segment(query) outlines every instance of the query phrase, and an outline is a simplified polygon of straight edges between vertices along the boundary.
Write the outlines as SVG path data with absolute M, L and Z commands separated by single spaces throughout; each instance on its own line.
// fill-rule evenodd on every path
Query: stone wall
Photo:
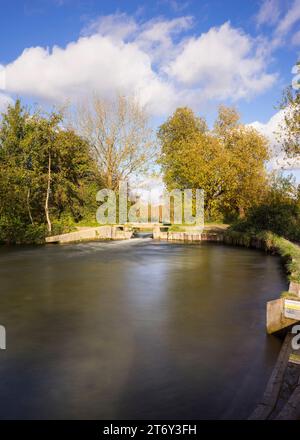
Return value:
M 162 232 L 159 227 L 153 229 L 153 238 L 157 240 L 167 241 L 196 242 L 206 241 L 223 242 L 223 235 L 218 233 L 210 232 L 205 232 L 201 233 L 197 232 L 176 232 L 174 231 Z
M 117 226 L 100 226 L 93 228 L 87 228 L 69 233 L 55 236 L 47 237 L 46 239 L 46 243 L 58 243 L 62 244 L 86 241 L 107 240 L 121 240 L 130 239 L 132 236 L 132 231 L 125 230 Z

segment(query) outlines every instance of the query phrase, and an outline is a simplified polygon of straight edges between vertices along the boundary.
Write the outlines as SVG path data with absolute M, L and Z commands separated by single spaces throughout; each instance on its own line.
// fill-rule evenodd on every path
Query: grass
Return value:
M 295 300 L 299 300 L 299 298 L 297 294 L 287 291 L 285 291 L 281 293 L 281 298 L 286 299 Z
M 205 222 L 204 229 L 205 233 L 209 231 L 213 232 L 217 231 L 217 232 L 226 230 L 229 226 L 228 224 L 219 223 L 213 222 L 209 223 Z M 174 224 L 170 226 L 169 231 L 174 232 L 187 232 L 198 229 L 197 228 L 197 226 L 189 225 L 181 224 L 183 225 L 176 225 Z
M 75 227 L 96 227 L 100 226 L 96 219 L 92 219 L 88 220 L 81 220 L 81 221 L 74 224 Z
M 268 239 L 272 245 L 277 251 L 285 261 L 285 264 L 289 274 L 289 280 L 300 284 L 300 247 L 281 237 L 268 233 Z

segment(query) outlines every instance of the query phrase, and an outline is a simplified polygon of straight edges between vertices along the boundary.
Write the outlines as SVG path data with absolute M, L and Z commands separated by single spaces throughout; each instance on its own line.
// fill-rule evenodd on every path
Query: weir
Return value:
M 90 228 L 78 228 L 78 230 L 73 232 L 52 236 L 46 238 L 46 244 L 61 244 L 81 242 L 85 241 L 108 240 L 126 240 L 132 238 L 133 232 L 122 225 L 116 225 L 112 226 L 106 225 L 108 226 L 102 226 Z

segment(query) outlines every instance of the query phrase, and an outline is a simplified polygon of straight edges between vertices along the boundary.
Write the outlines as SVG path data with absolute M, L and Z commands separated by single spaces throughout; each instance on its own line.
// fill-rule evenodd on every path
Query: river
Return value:
M 280 350 L 280 340 L 265 333 L 265 302 L 276 298 L 287 286 L 279 258 L 258 251 L 215 244 L 187 245 L 156 242 L 150 239 L 134 239 L 126 242 L 89 243 L 64 246 L 54 245 L 46 247 L 1 247 L 0 252 L 0 324 L 7 328 L 7 350 L 0 350 L 0 419 L 92 419 L 230 419 L 246 418 L 254 408 L 262 394 Z

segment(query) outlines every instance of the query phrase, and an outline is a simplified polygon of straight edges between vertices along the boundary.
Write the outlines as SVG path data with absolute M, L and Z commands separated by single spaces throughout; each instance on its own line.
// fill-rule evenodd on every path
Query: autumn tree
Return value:
M 233 130 L 238 128 L 240 124 L 240 116 L 237 110 L 233 107 L 227 107 L 223 105 L 220 105 L 218 111 L 218 116 L 215 122 L 214 127 L 214 131 L 218 137 L 223 139 L 227 137 Z
M 118 188 L 120 180 L 126 180 L 133 176 L 143 173 L 147 171 L 155 156 L 155 145 L 152 138 L 152 132 L 149 127 L 147 114 L 136 99 L 119 95 L 114 99 L 106 100 L 96 96 L 79 105 L 72 120 L 72 123 L 77 132 L 81 134 L 90 144 L 100 172 L 104 187 L 109 188 L 114 190 Z
M 214 135 L 208 131 L 206 123 L 203 118 L 196 117 L 192 110 L 188 108 L 179 108 L 175 112 L 165 123 L 160 126 L 158 133 L 158 138 L 161 144 L 161 153 L 159 161 L 162 168 L 165 183 L 168 189 L 181 188 L 179 189 L 192 188 L 202 188 L 205 192 L 205 206 L 208 213 L 212 214 L 230 182 L 230 173 L 225 174 L 224 170 L 228 168 L 228 155 L 224 147 Z
M 243 217 L 248 209 L 262 200 L 266 192 L 267 186 L 267 174 L 265 166 L 266 162 L 269 158 L 269 153 L 267 140 L 253 128 L 248 126 L 243 125 L 240 121 L 240 114 L 233 108 L 228 108 L 222 105 L 219 109 L 219 114 L 214 126 L 214 131 L 229 156 L 228 166 L 231 180 L 226 192 L 224 195 L 223 208 L 228 210 L 239 212 L 239 216 Z
M 263 195 L 266 182 L 265 162 L 268 157 L 267 142 L 257 131 L 241 124 L 236 110 L 222 106 L 213 130 L 209 131 L 204 120 L 197 117 L 189 108 L 180 108 L 159 128 L 158 135 L 161 146 L 160 162 L 166 184 L 168 189 L 179 188 L 200 188 L 204 190 L 206 211 L 209 216 L 213 216 L 217 211 L 225 213 L 238 213 L 242 216 L 251 205 L 258 202 Z
M 300 86 L 298 82 L 298 89 L 294 90 L 291 86 L 284 91 L 281 107 L 284 111 L 284 121 L 280 128 L 280 132 L 277 133 L 279 140 L 282 144 L 284 150 L 288 158 L 293 159 L 300 159 L 300 90 Z M 300 63 L 298 63 L 299 72 L 300 70 Z

